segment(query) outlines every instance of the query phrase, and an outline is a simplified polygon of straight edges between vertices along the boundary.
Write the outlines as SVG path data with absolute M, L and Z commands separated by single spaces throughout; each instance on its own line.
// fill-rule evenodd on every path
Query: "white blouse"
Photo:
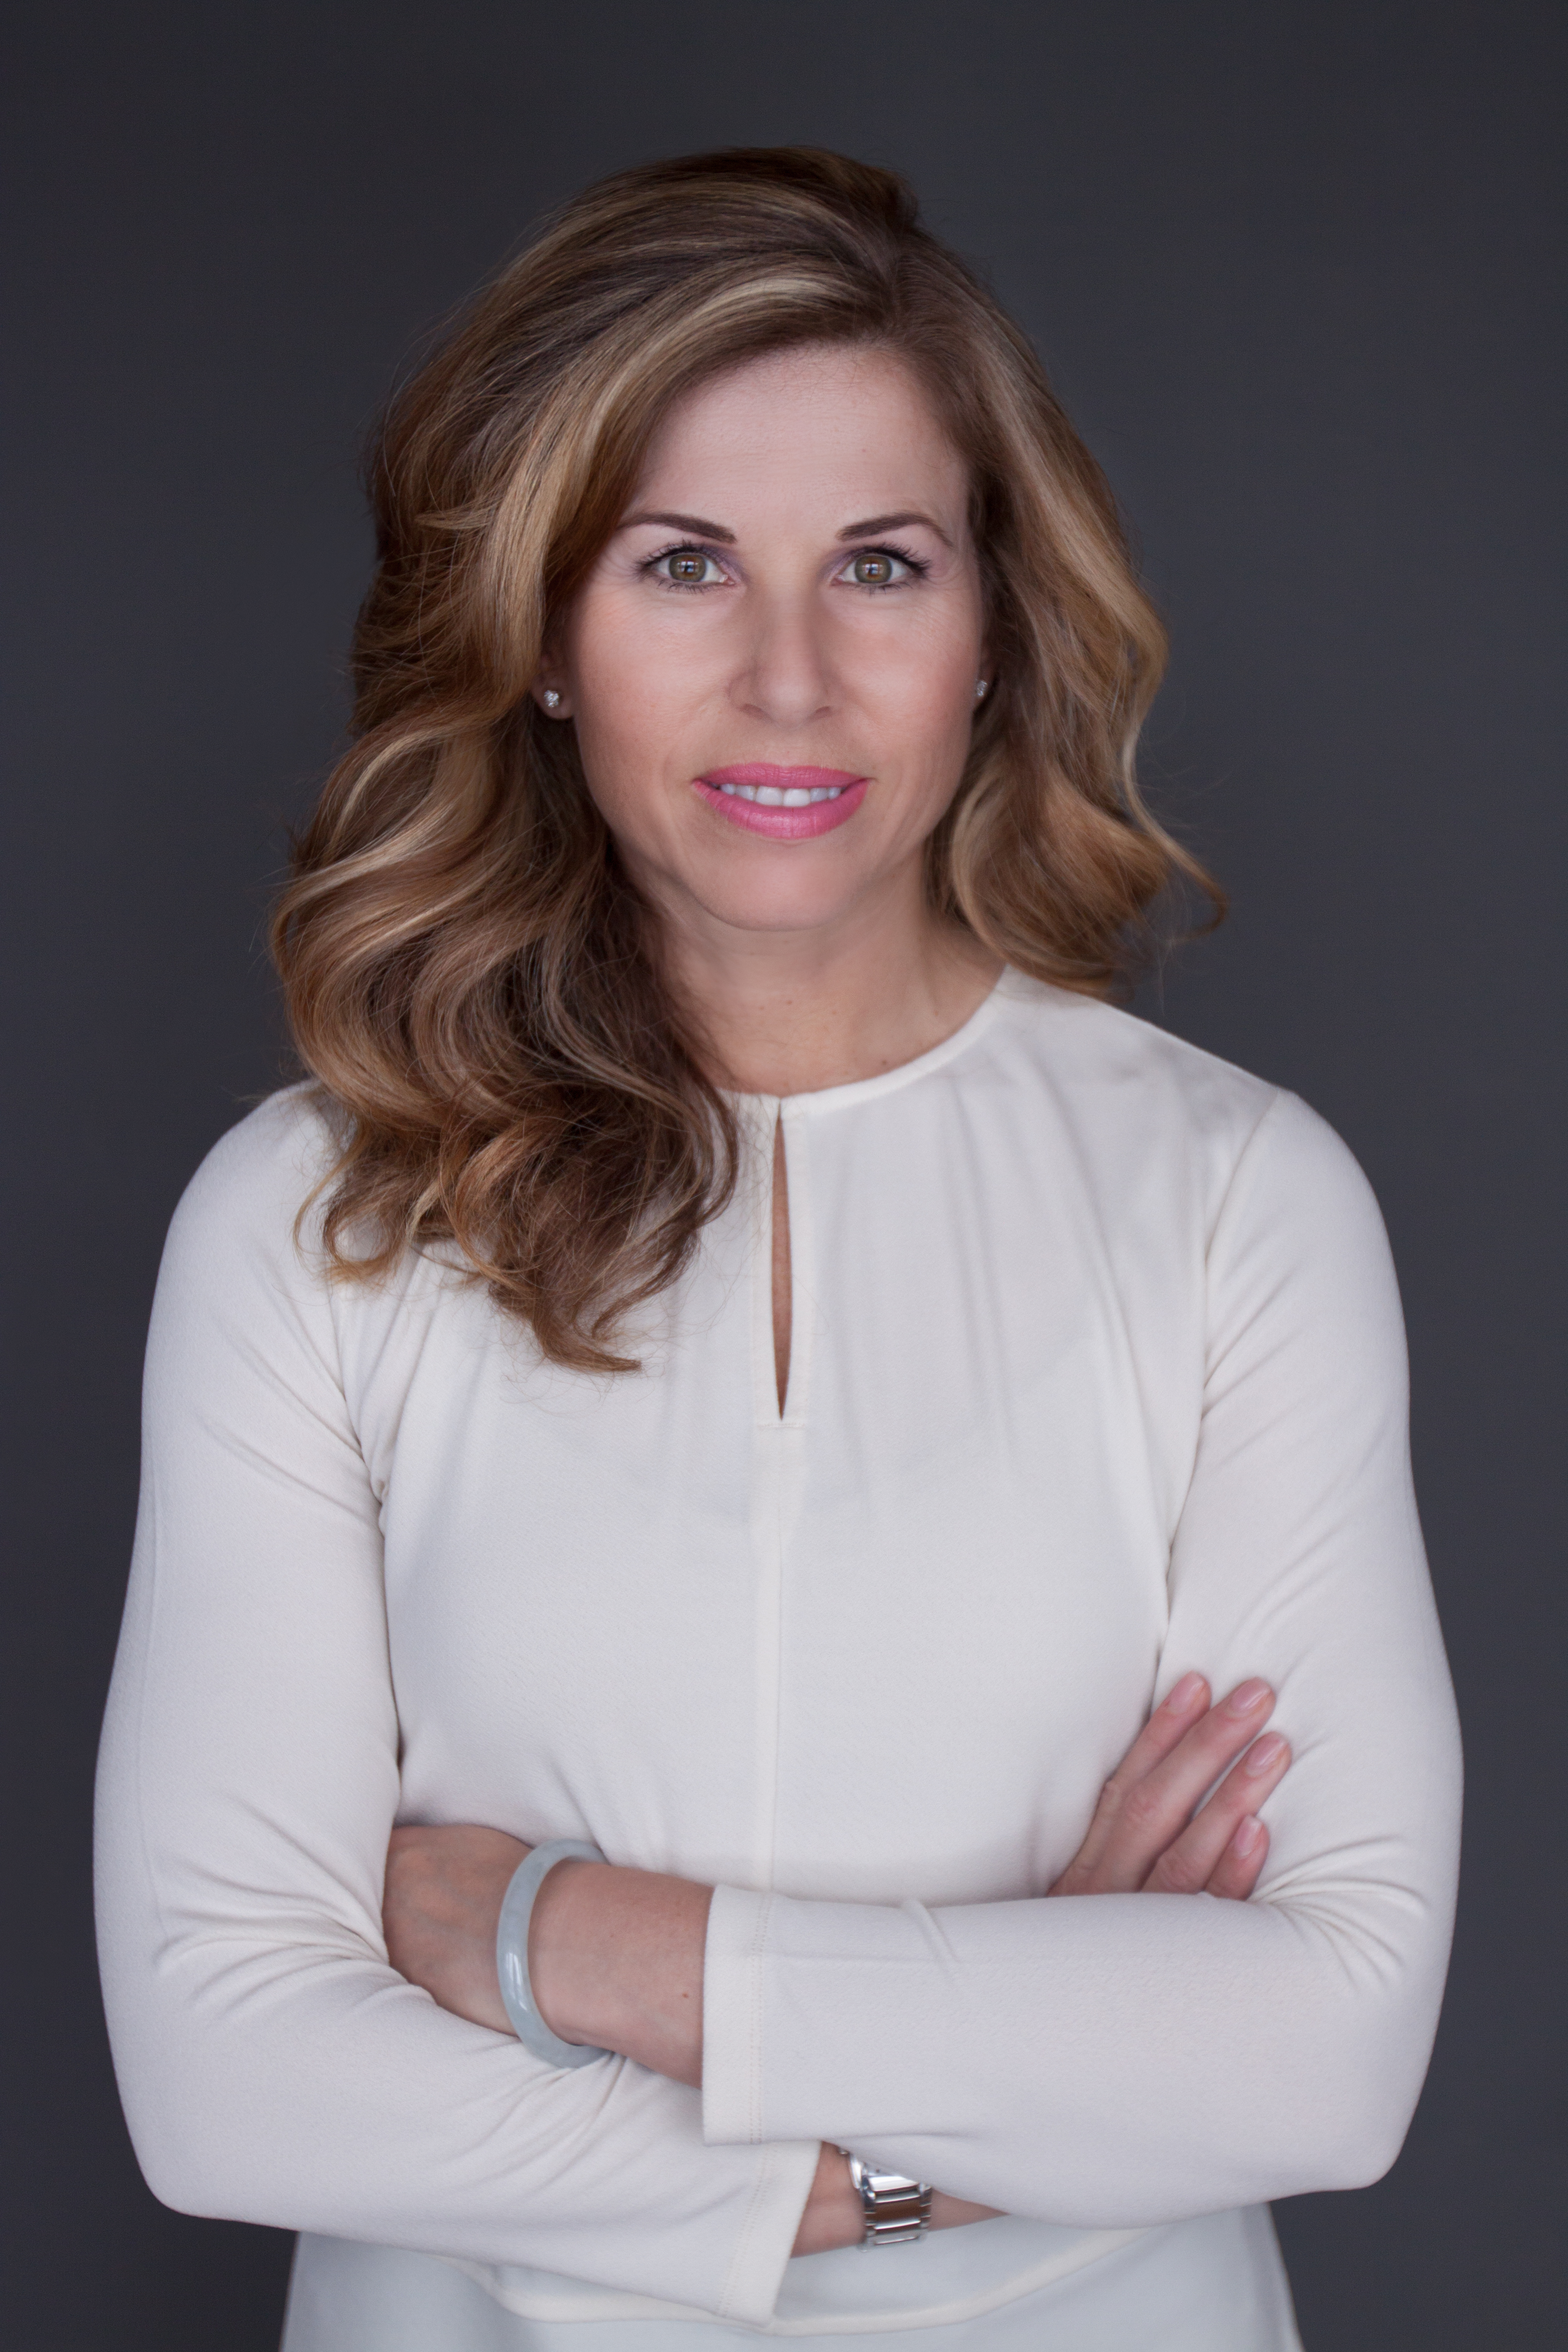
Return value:
M 130 2129 L 153 2190 L 174 2207 L 446 2257 L 512 2312 L 563 2322 L 688 2315 L 796 2335 L 892 2330 L 1001 2310 L 1164 2226 L 1378 2177 L 1398 2151 L 1429 2055 L 1451 1927 L 1458 1797 L 1458 1735 L 1408 1475 L 1402 1321 L 1379 1213 L 1349 1153 L 1302 1104 L 1131 1016 L 1010 975 L 945 1045 L 886 1076 L 782 1101 L 746 1097 L 747 1176 L 681 1284 L 644 1315 L 641 1373 L 594 1379 L 555 1369 L 437 1251 L 377 1288 L 328 1283 L 301 1208 L 330 1146 L 310 1090 L 279 1094 L 219 1142 L 175 1214 L 152 1320 L 137 1548 L 100 1761 L 99 1895 L 107 2009 Z M 614 2057 L 566 2073 L 443 2009 L 389 1969 L 379 1918 L 387 1835 L 395 1822 L 490 1823 L 525 1841 L 586 1835 L 613 1860 L 712 1884 L 700 2094 Z M 1165 1689 L 1192 1666 L 1217 1686 L 1268 1676 L 1296 1760 L 1267 1810 L 1273 1843 L 1258 1896 L 1039 1898 L 1079 1846 L 1101 1784 Z M 896 2252 L 789 2256 L 823 2138 L 1007 2214 Z M 785 1411 L 777 1410 L 772 1339 L 769 1167 L 781 1115 L 787 1158 L 795 1335 Z

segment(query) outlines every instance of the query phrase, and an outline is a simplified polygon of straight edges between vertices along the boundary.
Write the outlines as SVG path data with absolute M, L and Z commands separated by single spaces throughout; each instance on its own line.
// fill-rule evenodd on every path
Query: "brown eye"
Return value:
M 699 584 L 703 583 L 710 558 L 700 551 L 689 550 L 678 550 L 662 559 L 668 578 L 684 584 Z
M 869 552 L 855 557 L 851 567 L 852 576 L 857 584 L 873 587 L 889 585 L 893 577 L 893 559 L 885 553 Z

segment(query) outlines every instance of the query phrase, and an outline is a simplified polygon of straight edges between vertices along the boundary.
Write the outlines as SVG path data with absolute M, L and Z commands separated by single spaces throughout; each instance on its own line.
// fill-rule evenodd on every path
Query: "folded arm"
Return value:
M 1251 1895 L 1268 1852 L 1268 1832 L 1257 1813 L 1289 1769 L 1289 1743 L 1263 1731 L 1274 1701 L 1267 1686 L 1254 1677 L 1215 1707 L 1204 1677 L 1189 1673 L 1166 1697 L 1105 1788 L 1081 1849 L 1051 1892 L 1058 1896 L 1178 1889 L 1240 1901 Z M 575 2043 L 608 2049 L 682 2084 L 702 2084 L 705 1951 L 713 1889 L 670 1875 L 569 1859 L 549 1873 L 532 1910 L 528 1955 L 532 1995 L 552 2030 Z M 495 1939 L 506 1885 L 531 1849 L 508 1834 L 478 1824 L 397 1828 L 388 1851 L 383 1915 L 389 1957 L 403 1975 L 457 2014 L 510 2032 L 496 1975 Z M 852 2245 L 862 2236 L 862 2210 L 841 2149 L 826 2141 L 793 2244 L 797 2255 Z M 934 2189 L 930 2225 L 937 2231 L 990 2218 L 1002 2210 Z
M 1453 1895 L 1458 1787 L 1458 1739 L 1408 1480 L 1402 1323 L 1380 1220 L 1359 1171 L 1321 1121 L 1286 1097 L 1244 1154 L 1213 1238 L 1208 1360 L 1199 1454 L 1172 1554 L 1164 1706 L 1105 1795 L 1080 1854 L 1052 1893 L 1099 1897 L 926 1908 L 804 1901 L 572 1864 L 552 1874 L 536 1917 L 536 1991 L 566 2038 L 605 2042 L 702 2088 L 709 2141 L 734 2146 L 818 2137 L 940 2183 L 967 2204 L 1100 2227 L 1143 2223 L 1376 2178 L 1397 2152 L 1425 2069 L 1444 1975 Z M 1267 1673 L 1297 1761 L 1273 1811 L 1274 1846 L 1255 1814 L 1281 1779 L 1289 1750 L 1262 1738 L 1187 1830 L 1192 1803 L 1267 1718 L 1233 1716 L 1225 1753 L 1226 1708 L 1180 1720 L 1198 1665 L 1225 1679 Z M 497 1876 L 474 1941 L 482 1974 L 503 1878 Z M 463 2000 L 451 1974 L 438 1998 Z
M 1221 1688 L 1255 1673 L 1269 1682 L 1294 1761 L 1269 1811 L 1268 1865 L 1251 1902 L 1149 1892 L 928 1908 L 804 1901 L 721 1887 L 712 1903 L 706 1942 L 704 2116 L 710 2143 L 737 2146 L 811 2131 L 1008 2211 L 1089 2226 L 1132 2226 L 1376 2179 L 1395 2157 L 1422 2082 L 1436 2020 L 1451 1927 L 1458 1817 L 1458 1739 L 1408 1475 L 1403 1328 L 1386 1241 L 1368 1187 L 1338 1139 L 1300 1103 L 1279 1097 L 1241 1157 L 1211 1236 L 1203 1417 L 1194 1471 L 1173 1542 L 1160 1690 L 1198 1667 Z

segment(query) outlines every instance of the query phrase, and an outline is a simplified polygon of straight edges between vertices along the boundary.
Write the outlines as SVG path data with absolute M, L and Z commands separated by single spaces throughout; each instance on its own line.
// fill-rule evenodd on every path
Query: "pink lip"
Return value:
M 863 799 L 869 779 L 846 772 L 813 767 L 784 767 L 763 763 L 744 763 L 710 771 L 695 781 L 695 787 L 710 807 L 743 829 L 778 840 L 794 841 L 817 837 L 837 828 L 854 814 Z M 838 798 L 792 808 L 764 805 L 723 793 L 721 785 L 769 786 L 782 791 L 838 788 Z

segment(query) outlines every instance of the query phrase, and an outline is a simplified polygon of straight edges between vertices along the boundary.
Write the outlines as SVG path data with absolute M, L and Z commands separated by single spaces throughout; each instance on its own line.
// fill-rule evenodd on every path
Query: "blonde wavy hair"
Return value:
M 923 384 L 968 465 L 996 678 L 953 802 L 927 846 L 931 902 L 1012 966 L 1069 991 L 1112 993 L 1148 940 L 1150 908 L 1177 876 L 1219 899 L 1201 868 L 1149 815 L 1134 778 L 1134 747 L 1164 663 L 1164 632 L 1139 583 L 1110 489 L 1019 331 L 961 260 L 920 225 L 911 192 L 894 174 L 824 152 L 793 148 L 714 153 L 621 172 L 568 204 L 492 282 L 391 404 L 370 456 L 378 561 L 353 642 L 353 740 L 300 840 L 271 935 L 299 1055 L 337 1108 L 343 1149 L 327 1182 L 325 1244 L 341 1277 L 374 1280 L 420 1244 L 446 1242 L 556 1363 L 597 1371 L 632 1367 L 616 1338 L 629 1312 L 675 1281 L 737 1178 L 738 1132 L 659 982 L 644 913 L 586 788 L 572 727 L 542 719 L 529 692 L 550 630 L 626 511 L 650 437 L 669 405 L 702 381 L 760 354 L 803 344 L 875 345 L 900 354 Z

